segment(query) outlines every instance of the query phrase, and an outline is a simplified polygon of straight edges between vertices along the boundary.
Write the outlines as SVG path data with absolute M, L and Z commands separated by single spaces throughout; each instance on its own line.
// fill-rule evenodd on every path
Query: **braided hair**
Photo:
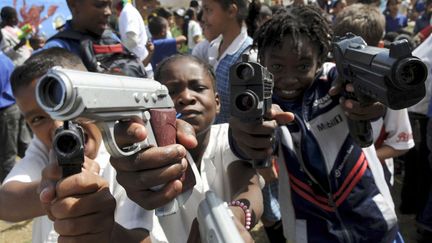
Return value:
M 291 38 L 293 44 L 298 50 L 301 46 L 301 36 L 309 37 L 308 38 L 319 47 L 319 59 L 322 63 L 327 57 L 328 53 L 331 49 L 332 31 L 331 27 L 319 8 L 311 5 L 307 5 L 303 6 L 289 6 L 286 8 L 279 9 L 271 19 L 263 24 L 256 32 L 254 40 L 254 46 L 258 48 L 258 56 L 262 61 L 267 47 L 281 47 L 284 38 L 288 37 Z
M 216 78 L 215 74 L 211 65 L 195 56 L 188 54 L 177 54 L 166 58 L 159 63 L 154 73 L 154 79 L 160 82 L 164 77 L 163 75 L 166 71 L 166 66 L 176 61 L 184 59 L 195 63 L 205 70 L 212 81 L 212 86 L 214 91 L 216 91 Z

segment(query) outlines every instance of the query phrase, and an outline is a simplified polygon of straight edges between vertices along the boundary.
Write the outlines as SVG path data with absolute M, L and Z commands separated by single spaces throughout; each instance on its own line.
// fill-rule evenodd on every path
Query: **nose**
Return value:
M 180 105 L 184 106 L 188 105 L 192 105 L 196 103 L 196 99 L 192 92 L 189 90 L 187 89 L 180 93 L 180 94 L 177 100 L 177 103 Z
M 110 5 L 107 5 L 104 9 L 104 15 L 108 17 L 112 15 L 112 10 Z
M 63 126 L 63 121 L 59 121 L 55 120 L 53 123 L 53 125 L 52 125 L 50 133 L 52 134 L 52 138 L 53 136 L 54 138 L 55 132 L 57 129 L 58 128 L 62 126 Z

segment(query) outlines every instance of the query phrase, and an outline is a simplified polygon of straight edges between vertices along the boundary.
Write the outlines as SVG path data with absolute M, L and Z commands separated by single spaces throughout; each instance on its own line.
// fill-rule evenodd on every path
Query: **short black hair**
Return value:
M 173 15 L 172 11 L 164 7 L 160 7 L 155 11 L 156 13 L 156 15 L 167 19 L 173 16 Z
M 17 12 L 14 7 L 6 6 L 1 9 L 0 17 L 1 16 L 2 21 L 8 21 L 12 18 L 17 16 Z
M 281 46 L 284 38 L 287 37 L 291 38 L 295 46 L 299 47 L 302 36 L 308 37 L 311 41 L 317 45 L 319 52 L 319 57 L 321 62 L 325 61 L 331 48 L 332 34 L 332 30 L 328 21 L 323 15 L 321 11 L 318 7 L 311 5 L 298 6 L 296 5 L 292 5 L 285 8 L 279 9 L 272 18 L 264 23 L 257 31 L 254 37 L 254 46 L 258 48 L 258 57 L 263 59 L 265 49 L 269 47 Z
M 152 35 L 155 36 L 159 35 L 167 25 L 167 20 L 164 18 L 159 16 L 155 16 L 150 19 L 148 25 L 149 30 Z
M 85 67 L 80 57 L 63 48 L 54 47 L 48 49 L 42 50 L 34 54 L 21 65 L 15 68 L 11 75 L 10 80 L 12 88 L 13 93 L 16 94 L 20 88 L 25 87 L 31 84 L 33 80 L 37 79 L 41 77 L 46 74 L 49 69 L 55 66 L 60 66 L 66 68 L 70 68 L 74 69 L 85 70 Z
M 214 92 L 216 92 L 216 76 L 211 65 L 195 56 L 188 54 L 177 54 L 175 55 L 174 55 L 164 59 L 163 61 L 159 63 L 156 70 L 155 71 L 154 75 L 154 79 L 158 81 L 162 80 L 163 76 L 164 71 L 165 72 L 164 68 L 169 64 L 175 61 L 182 59 L 186 59 L 191 61 L 199 65 L 205 70 L 206 70 L 208 75 L 211 79 Z

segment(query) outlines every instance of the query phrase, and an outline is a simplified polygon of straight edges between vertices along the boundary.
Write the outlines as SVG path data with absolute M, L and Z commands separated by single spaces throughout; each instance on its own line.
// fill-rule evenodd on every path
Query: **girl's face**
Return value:
M 211 36 L 218 36 L 223 33 L 223 32 L 227 27 L 228 20 L 233 18 L 232 14 L 228 11 L 223 9 L 220 3 L 214 0 L 202 0 L 203 17 L 202 17 L 205 27 Z M 235 21 L 235 16 L 234 19 Z
M 320 67 L 319 51 L 317 45 L 312 42 L 306 37 L 301 37 L 299 42 L 298 47 L 293 44 L 290 38 L 285 37 L 282 41 L 282 49 L 278 46 L 271 47 L 267 47 L 264 52 L 263 58 L 264 64 L 274 76 L 274 93 L 279 97 L 286 100 L 292 101 L 302 97 L 306 89 L 309 88 L 315 79 L 317 72 Z
M 169 63 L 164 67 L 162 77 L 160 82 L 166 85 L 169 90 L 172 99 L 175 105 L 176 111 L 181 114 L 180 119 L 184 120 L 193 126 L 197 135 L 199 135 L 208 130 L 211 126 L 220 108 L 219 97 L 215 92 L 213 85 L 213 81 L 210 77 L 208 72 L 202 66 L 191 60 L 186 58 L 180 58 Z

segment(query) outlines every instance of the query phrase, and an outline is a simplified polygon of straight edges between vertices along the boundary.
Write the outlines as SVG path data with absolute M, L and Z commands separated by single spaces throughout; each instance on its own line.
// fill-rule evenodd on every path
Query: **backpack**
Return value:
M 70 39 L 80 41 L 80 56 L 88 71 L 93 72 L 117 74 L 135 77 L 140 77 L 144 78 L 147 77 L 145 68 L 137 56 L 125 47 L 117 36 L 109 29 L 105 30 L 102 35 L 98 38 L 75 31 L 71 29 L 67 29 L 56 34 L 49 39 Z

